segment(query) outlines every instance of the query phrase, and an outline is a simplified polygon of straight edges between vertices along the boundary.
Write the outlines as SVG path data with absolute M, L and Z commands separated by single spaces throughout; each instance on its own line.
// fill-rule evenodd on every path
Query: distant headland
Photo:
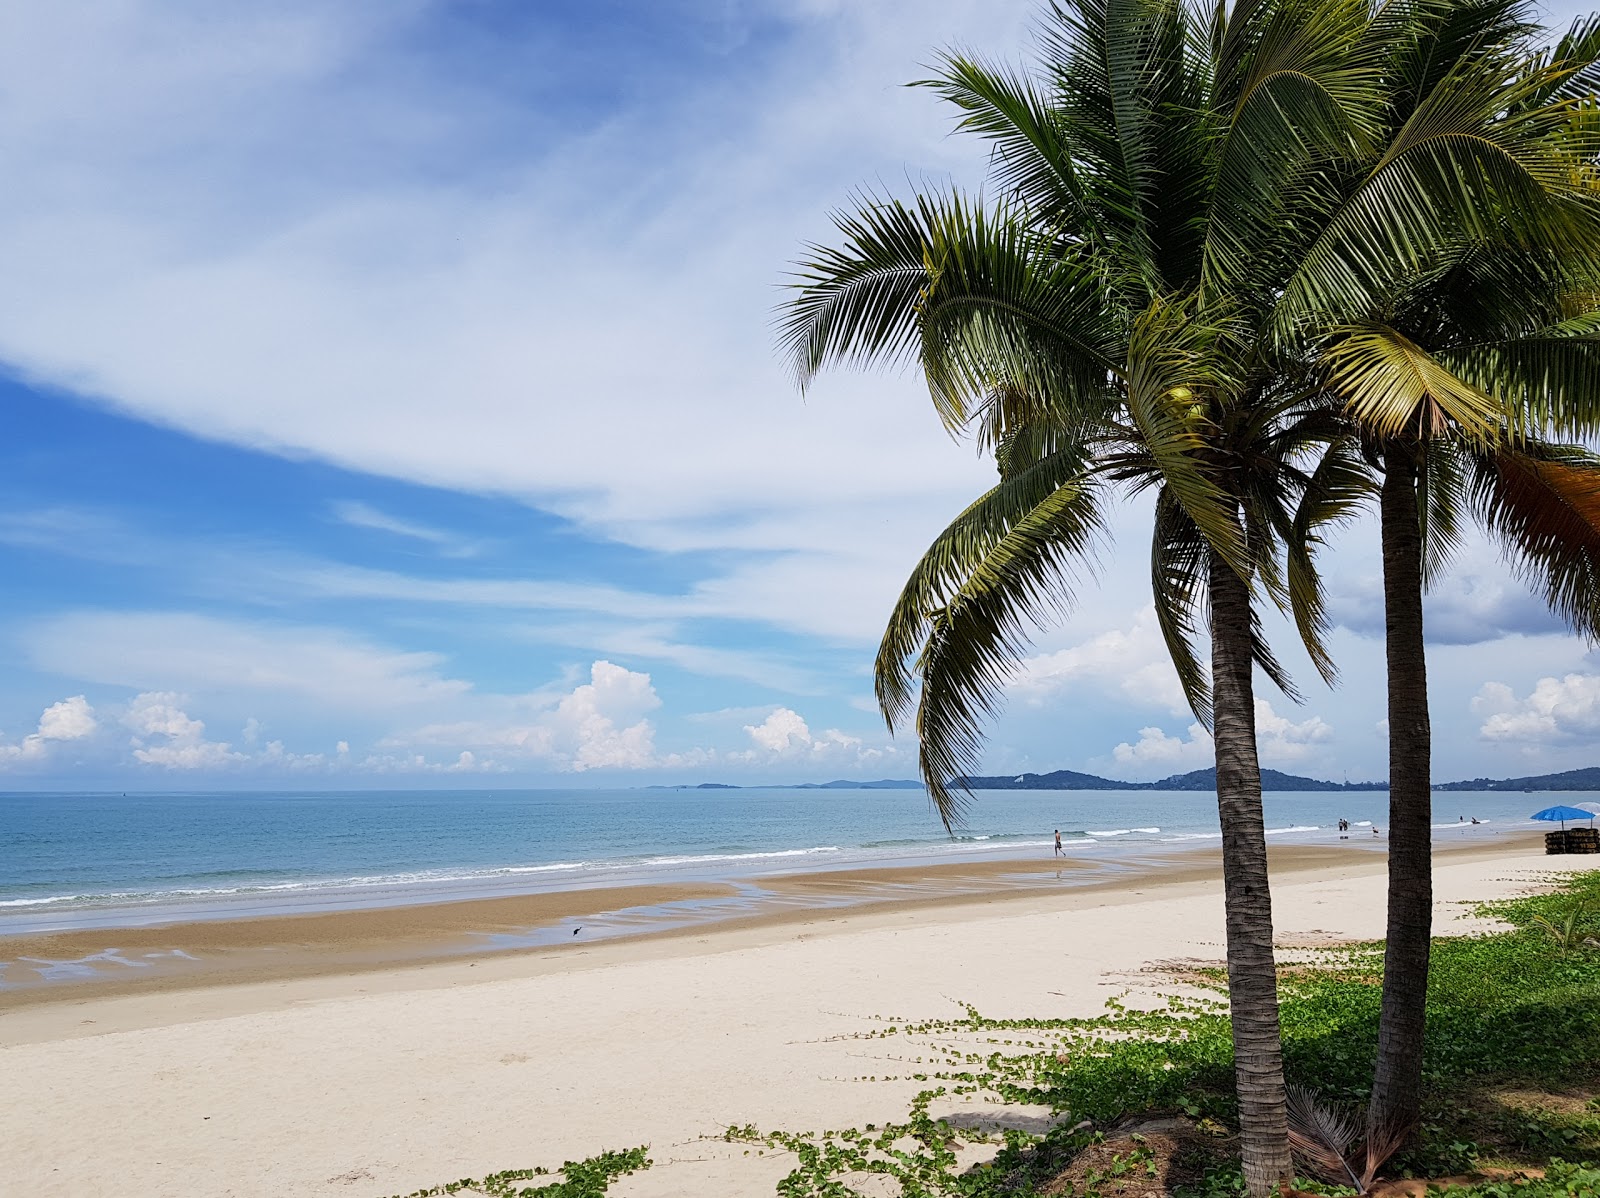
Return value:
M 1071 770 L 994 776 L 973 776 L 957 779 L 956 784 L 975 790 L 1192 791 L 1215 791 L 1215 768 L 1206 768 L 1150 782 L 1127 782 Z M 1434 785 L 1434 790 L 1452 792 L 1499 791 L 1600 791 L 1600 767 L 1587 767 L 1558 773 L 1506 779 L 1482 778 Z M 1327 792 L 1388 790 L 1388 781 L 1333 782 L 1263 768 L 1261 775 L 1263 792 Z M 763 787 L 743 787 L 719 782 L 652 786 L 647 789 L 694 790 L 747 789 L 922 789 L 921 781 L 896 779 L 858 781 L 841 779 L 823 783 L 804 783 Z

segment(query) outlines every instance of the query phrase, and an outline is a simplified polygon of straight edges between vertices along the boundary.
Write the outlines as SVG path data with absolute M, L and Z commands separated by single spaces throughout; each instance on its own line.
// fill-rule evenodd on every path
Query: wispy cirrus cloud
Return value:
M 481 546 L 467 541 L 459 535 L 422 523 L 397 517 L 365 502 L 346 499 L 333 505 L 332 513 L 337 520 L 352 527 L 377 531 L 429 545 L 446 557 L 471 557 L 480 552 Z

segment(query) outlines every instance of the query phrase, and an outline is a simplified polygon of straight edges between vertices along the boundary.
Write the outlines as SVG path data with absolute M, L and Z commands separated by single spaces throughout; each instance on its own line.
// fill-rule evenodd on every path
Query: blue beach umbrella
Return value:
M 1533 814 L 1530 819 L 1553 822 L 1561 821 L 1564 828 L 1564 822 L 1568 820 L 1587 820 L 1592 821 L 1595 817 L 1595 813 L 1572 806 L 1559 805 L 1547 808 Z

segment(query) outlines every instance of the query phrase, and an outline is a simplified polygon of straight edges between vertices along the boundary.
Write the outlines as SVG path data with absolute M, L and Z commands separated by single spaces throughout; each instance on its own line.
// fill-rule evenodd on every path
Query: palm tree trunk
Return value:
M 1370 1129 L 1411 1127 L 1419 1117 L 1432 913 L 1431 856 L 1431 740 L 1423 636 L 1421 557 L 1422 550 L 1417 491 L 1417 470 L 1411 446 L 1392 444 L 1386 450 L 1381 509 L 1388 688 L 1390 791 L 1387 936 L 1378 1047 L 1369 1117 Z
M 1223 844 L 1228 980 L 1244 1173 L 1251 1198 L 1267 1198 L 1293 1177 L 1287 1130 L 1271 909 L 1254 715 L 1250 596 L 1242 579 L 1213 551 L 1209 568 L 1216 783 Z

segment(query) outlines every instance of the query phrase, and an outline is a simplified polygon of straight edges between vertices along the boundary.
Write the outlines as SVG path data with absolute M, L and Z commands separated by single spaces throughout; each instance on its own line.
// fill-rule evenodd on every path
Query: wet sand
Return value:
M 1220 880 L 1220 848 L 1206 847 L 1177 852 L 966 861 L 767 876 L 741 884 L 709 883 L 594 888 L 410 906 L 0 936 L 0 1011 L 92 996 L 166 992 L 210 986 L 360 974 L 432 962 L 568 951 L 611 940 L 703 934 L 708 928 L 741 929 L 806 922 L 822 911 L 872 912 L 969 906 L 1068 891 L 1113 903 L 1137 898 L 1149 887 Z M 1269 849 L 1274 877 L 1337 866 L 1378 874 L 1386 867 L 1382 842 L 1357 840 L 1335 846 L 1281 845 Z M 1537 833 L 1507 833 L 1438 849 L 1441 857 L 1455 860 L 1537 849 Z

